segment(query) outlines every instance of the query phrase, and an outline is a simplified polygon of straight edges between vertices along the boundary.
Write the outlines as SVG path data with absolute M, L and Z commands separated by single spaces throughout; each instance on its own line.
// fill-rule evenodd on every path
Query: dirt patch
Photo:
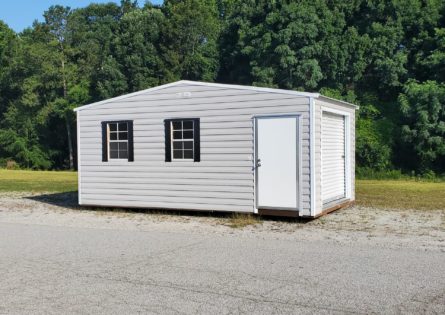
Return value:
M 52 194 L 2 193 L 0 197 L 0 222 L 83 227 L 132 230 L 157 230 L 173 233 L 185 232 L 229 235 L 234 234 L 258 238 L 276 238 L 293 241 L 309 240 L 314 241 L 327 239 L 340 243 L 371 242 L 379 246 L 412 246 L 417 248 L 445 250 L 445 210 L 424 211 L 410 210 L 395 210 L 357 206 L 337 211 L 312 221 L 291 219 L 280 220 L 233 214 L 202 212 L 151 211 L 81 207 L 77 205 L 77 197 L 75 193 Z

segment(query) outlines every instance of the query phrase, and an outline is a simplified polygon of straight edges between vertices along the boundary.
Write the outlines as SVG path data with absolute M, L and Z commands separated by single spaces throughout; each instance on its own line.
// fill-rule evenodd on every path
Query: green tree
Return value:
M 423 69 L 428 72 L 428 77 L 432 77 L 430 78 L 441 82 L 445 82 L 445 28 L 435 28 L 435 35 L 433 39 L 434 44 L 434 48 L 431 49 L 428 55 L 427 55 L 419 62 L 422 63 Z
M 147 8 L 140 10 L 134 10 L 123 15 L 120 21 L 118 30 L 115 39 L 112 44 L 113 55 L 118 65 L 119 72 L 126 78 L 125 91 L 131 92 L 138 91 L 150 87 L 158 85 L 162 80 L 161 72 L 162 66 L 162 62 L 160 57 L 159 44 L 160 26 L 163 22 L 163 14 L 159 9 L 153 8 Z
M 165 0 L 163 7 L 163 11 L 165 15 L 165 22 L 162 26 L 161 40 L 162 52 L 162 58 L 164 59 L 163 80 L 165 82 L 181 79 L 212 81 L 216 78 L 218 67 L 218 55 L 217 42 L 220 27 L 217 6 L 215 0 Z
M 17 49 L 18 41 L 15 33 L 4 23 L 0 20 L 0 117 L 7 107 L 8 100 L 15 97 L 16 93 L 11 85 L 11 81 L 10 64 L 11 60 L 15 54 L 15 50 Z
M 412 81 L 404 86 L 403 94 L 399 95 L 399 102 L 403 120 L 402 134 L 404 143 L 410 146 L 413 154 L 417 157 L 418 166 L 419 170 L 424 172 L 429 170 L 444 171 L 444 166 L 437 163 L 445 154 L 445 85 L 432 81 L 427 81 L 423 83 L 419 83 Z
M 90 81 L 89 86 L 91 101 L 96 101 L 122 94 L 127 91 L 127 86 L 125 76 L 121 72 L 113 52 L 113 43 L 116 39 L 116 34 L 119 27 L 119 21 L 123 13 L 121 7 L 114 3 L 109 3 L 105 4 L 91 4 L 84 8 L 80 8 L 72 11 L 69 17 L 68 24 L 71 46 L 76 47 L 74 56 L 77 67 L 77 72 L 80 77 L 86 78 Z
M 55 110 L 65 122 L 69 157 L 69 168 L 74 169 L 74 153 L 71 127 L 73 120 L 71 113 L 73 108 L 79 104 L 69 103 L 68 94 L 69 84 L 71 84 L 70 79 L 74 80 L 76 68 L 75 64 L 69 63 L 69 54 L 73 53 L 70 52 L 68 27 L 67 23 L 72 10 L 68 7 L 56 6 L 51 6 L 44 14 L 45 21 L 44 26 L 48 28 L 50 36 L 48 44 L 50 48 L 56 48 L 57 50 L 56 58 L 58 59 L 60 67 L 59 68 L 60 80 L 62 87 L 62 94 L 53 101 L 52 105 Z
M 334 5 L 324 1 L 301 1 L 297 2 L 279 1 L 258 1 L 250 0 L 236 3 L 220 41 L 222 71 L 219 76 L 221 80 L 230 82 L 237 81 L 241 83 L 295 89 L 316 90 L 323 86 L 338 87 L 344 83 L 338 80 L 343 80 L 350 84 L 353 79 L 360 78 L 361 74 L 356 72 L 363 72 L 366 65 L 364 61 L 365 50 L 368 46 L 354 28 L 347 28 L 344 14 Z
M 42 144 L 42 131 L 47 127 L 43 118 L 42 120 L 42 99 L 50 96 L 53 86 L 46 79 L 52 75 L 47 68 L 47 62 L 50 58 L 45 45 L 36 44 L 32 37 L 32 31 L 27 31 L 22 35 L 14 56 L 9 59 L 9 88 L 15 91 L 14 94 L 9 96 L 7 109 L 3 114 L 0 123 L 0 156 L 3 158 L 12 159 L 19 163 L 20 166 L 30 168 L 48 168 L 52 166 L 50 149 Z

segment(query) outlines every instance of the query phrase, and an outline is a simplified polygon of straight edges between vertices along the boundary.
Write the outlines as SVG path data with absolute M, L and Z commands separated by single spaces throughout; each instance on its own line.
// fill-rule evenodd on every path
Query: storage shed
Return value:
M 79 205 L 241 212 L 268 215 L 315 217 L 348 204 L 354 201 L 355 132 L 355 105 L 323 96 L 319 94 L 277 89 L 187 81 L 179 81 L 77 108 L 78 163 L 79 179 Z

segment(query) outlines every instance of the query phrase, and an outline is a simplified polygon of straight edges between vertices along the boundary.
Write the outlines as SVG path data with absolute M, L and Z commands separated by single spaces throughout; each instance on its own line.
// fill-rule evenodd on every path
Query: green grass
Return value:
M 17 170 L 10 170 L 0 169 L 0 192 L 22 192 L 26 191 L 31 192 L 60 192 L 77 191 L 77 172 L 53 171 L 39 171 Z
M 415 209 L 422 210 L 445 209 L 445 182 L 426 182 L 411 180 L 361 180 L 356 180 L 356 200 L 358 205 L 374 207 L 380 207 L 398 209 Z M 8 170 L 0 169 L 0 192 L 23 192 L 27 191 L 32 192 L 65 192 L 77 190 L 77 172 L 47 171 L 38 171 Z M 253 217 L 242 215 L 234 215 L 231 219 L 231 226 L 236 227 L 240 227 L 257 223 Z
M 398 209 L 409 209 L 426 210 L 445 209 L 445 182 L 422 182 L 411 180 L 356 180 L 356 201 L 358 205 L 374 207 L 380 207 Z

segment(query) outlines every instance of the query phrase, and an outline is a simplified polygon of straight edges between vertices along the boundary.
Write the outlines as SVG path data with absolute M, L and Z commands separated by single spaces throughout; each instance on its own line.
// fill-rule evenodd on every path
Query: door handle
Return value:
M 256 165 L 256 167 L 261 167 L 261 159 L 258 159 Z

